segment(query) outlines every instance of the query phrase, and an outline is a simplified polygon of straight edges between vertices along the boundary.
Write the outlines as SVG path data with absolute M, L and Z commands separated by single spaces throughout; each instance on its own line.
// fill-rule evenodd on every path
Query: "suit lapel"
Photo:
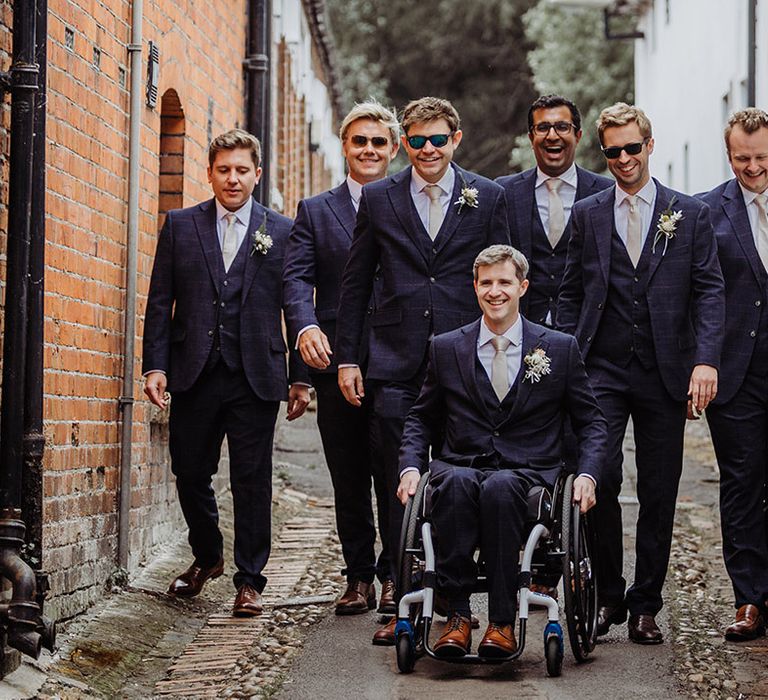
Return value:
M 577 186 L 576 190 L 575 201 L 583 199 L 592 194 L 594 179 L 590 173 L 576 166 L 577 176 Z
M 216 226 L 216 208 L 214 198 L 201 204 L 193 216 L 198 236 L 208 269 L 215 288 L 219 291 L 221 275 L 223 271 L 223 259 Z
M 353 206 L 347 182 L 346 181 L 330 192 L 331 196 L 325 201 L 350 239 L 352 238 L 356 219 L 356 213 Z
M 656 199 L 654 209 L 647 234 L 646 245 L 650 247 L 652 251 L 658 223 L 661 213 L 668 208 L 674 194 L 654 179 L 656 183 L 657 191 Z M 655 247 L 657 249 L 651 254 L 649 259 L 648 280 L 649 285 L 664 255 L 665 247 L 663 237 L 661 237 Z M 674 238 L 667 240 L 667 247 L 673 244 Z
M 470 325 L 461 329 L 462 334 L 459 340 L 454 346 L 457 363 L 463 383 L 473 402 L 481 409 L 488 420 L 492 420 L 488 407 L 480 392 L 477 382 L 476 368 L 477 360 L 477 345 L 481 320 L 479 319 Z
M 392 209 L 402 228 L 411 239 L 426 262 L 428 262 L 429 255 L 427 246 L 430 241 L 429 237 L 415 213 L 410 191 L 411 175 L 411 168 L 407 168 L 392 177 L 392 182 L 388 188 L 387 192 Z
M 538 218 L 538 208 L 535 204 L 535 197 L 536 169 L 534 168 L 521 176 L 513 185 L 513 197 L 515 209 L 515 217 L 518 235 L 522 250 L 525 254 L 530 256 L 532 251 L 532 227 L 530 223 L 530 215 L 532 211 Z
M 761 263 L 750 224 L 743 196 L 736 180 L 732 180 L 726 187 L 723 195 L 724 201 L 722 206 L 730 222 L 735 237 L 741 247 L 758 282 L 762 286 Z
M 257 252 L 252 252 L 252 244 L 251 239 L 253 235 L 264 222 L 266 217 L 266 228 L 265 233 L 269 236 L 271 227 L 274 223 L 271 211 L 264 207 L 254 199 L 251 210 L 250 222 L 246 234 L 246 239 L 242 245 L 247 247 L 247 252 L 246 265 L 244 275 L 241 304 L 244 304 L 248 294 L 251 285 L 268 252 L 264 255 Z
M 463 170 L 453 164 L 448 167 L 454 168 L 455 178 L 453 189 L 446 214 L 443 222 L 434 242 L 434 246 L 438 254 L 442 250 L 453 235 L 458 227 L 462 219 L 467 215 L 469 207 L 463 206 L 459 214 L 459 207 L 455 204 L 461 195 L 461 191 L 464 186 L 471 187 L 477 178 L 472 173 Z
M 504 422 L 506 422 L 522 410 L 529 397 L 531 390 L 535 383 L 531 380 L 525 380 L 525 374 L 527 367 L 524 359 L 537 348 L 548 349 L 548 343 L 541 341 L 541 337 L 544 333 L 543 329 L 537 329 L 522 316 L 523 330 L 521 361 L 520 368 L 516 381 L 518 388 L 515 400 Z
M 613 206 L 615 194 L 614 188 L 610 188 L 598 197 L 597 204 L 590 212 L 590 220 L 592 224 L 601 270 L 604 280 L 607 286 L 609 279 L 611 240 L 614 229 L 614 223 Z

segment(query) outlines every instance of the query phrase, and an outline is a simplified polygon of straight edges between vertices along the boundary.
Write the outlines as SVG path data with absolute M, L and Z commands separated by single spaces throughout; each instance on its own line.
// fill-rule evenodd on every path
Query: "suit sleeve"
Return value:
M 574 336 L 576 330 L 584 298 L 584 286 L 582 276 L 582 257 L 584 241 L 583 234 L 583 223 L 580 209 L 575 204 L 570 220 L 571 229 L 564 275 L 559 289 L 557 303 L 555 325 L 557 329 Z
M 154 370 L 161 370 L 167 373 L 169 369 L 170 357 L 170 344 L 172 313 L 174 300 L 173 275 L 173 212 L 169 212 L 159 235 L 150 283 L 146 308 L 143 339 L 143 354 L 142 373 Z
M 499 185 L 495 190 L 497 194 L 490 223 L 491 228 L 489 232 L 488 241 L 488 245 L 499 244 L 510 245 L 510 225 L 508 217 L 506 197 L 504 189 Z
M 718 256 L 716 240 L 708 206 L 704 203 L 699 210 L 694 231 L 693 250 L 693 261 L 691 274 L 693 317 L 697 340 L 695 364 L 707 364 L 719 370 L 721 353 L 725 330 L 725 287 Z
M 309 208 L 304 200 L 299 202 L 297 215 L 288 238 L 283 271 L 283 288 L 284 310 L 289 343 L 289 347 L 294 347 L 299 331 L 309 325 L 319 325 L 315 312 L 314 293 L 316 279 L 315 266 L 315 244 L 314 229 Z
M 572 427 L 576 435 L 578 444 L 578 462 L 577 475 L 586 474 L 593 477 L 599 485 L 601 469 L 606 456 L 607 440 L 607 423 L 596 400 L 575 338 L 569 338 L 569 366 L 567 396 L 567 408 Z
M 426 377 L 418 398 L 407 415 L 400 447 L 398 473 L 409 467 L 417 467 L 422 474 L 426 472 L 429 462 L 429 450 L 434 436 L 442 434 L 444 426 L 444 395 L 439 380 L 435 342 L 430 347 Z
M 337 330 L 335 342 L 337 364 L 360 364 L 360 348 L 367 309 L 373 289 L 373 282 L 379 259 L 379 248 L 370 224 L 365 187 L 362 194 L 349 256 L 343 273 L 337 319 Z

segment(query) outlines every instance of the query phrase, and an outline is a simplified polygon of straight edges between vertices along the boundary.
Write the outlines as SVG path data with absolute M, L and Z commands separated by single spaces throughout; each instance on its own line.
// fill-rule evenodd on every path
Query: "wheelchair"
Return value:
M 563 469 L 552 490 L 537 485 L 528 492 L 526 523 L 518 583 L 518 648 L 514 654 L 501 658 L 487 658 L 474 654 L 451 658 L 437 657 L 430 646 L 429 635 L 433 619 L 436 587 L 435 552 L 432 529 L 429 519 L 429 473 L 423 475 L 414 496 L 407 502 L 400 539 L 399 567 L 401 595 L 395 632 L 397 663 L 400 673 L 411 673 L 417 659 L 425 655 L 453 663 L 476 664 L 500 664 L 519 658 L 524 651 L 529 608 L 532 603 L 546 608 L 548 620 L 544 630 L 544 649 L 548 676 L 561 675 L 564 652 L 564 635 L 559 619 L 559 604 L 551 596 L 531 591 L 530 586 L 533 577 L 555 583 L 563 578 L 563 604 L 571 649 L 577 662 L 584 662 L 595 647 L 598 608 L 594 534 L 590 521 L 572 502 L 574 475 Z M 477 593 L 487 590 L 487 583 L 479 561 Z

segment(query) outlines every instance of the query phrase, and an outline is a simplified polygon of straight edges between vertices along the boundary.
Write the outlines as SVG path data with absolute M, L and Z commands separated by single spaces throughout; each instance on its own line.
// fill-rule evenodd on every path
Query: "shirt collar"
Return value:
M 351 175 L 347 175 L 346 181 L 349 191 L 351 198 L 355 204 L 359 203 L 361 196 L 363 185 L 352 178 Z
M 509 340 L 511 344 L 517 347 L 522 343 L 523 328 L 522 321 L 522 317 L 519 313 L 516 320 L 513 324 L 503 335 Z M 480 330 L 478 338 L 478 348 L 491 341 L 496 334 L 488 328 L 483 318 L 480 325 Z
M 577 186 L 577 171 L 575 163 L 572 163 L 570 167 L 563 173 L 556 178 L 571 186 L 575 189 Z M 538 188 L 551 178 L 551 176 L 547 175 L 537 167 L 536 169 L 537 175 L 535 188 Z
M 420 193 L 428 184 L 437 184 L 441 189 L 443 194 L 451 195 L 453 191 L 456 176 L 453 166 L 449 164 L 449 166 L 442 178 L 436 183 L 429 183 L 421 177 L 413 167 L 411 167 L 411 182 L 410 189 L 412 194 Z
M 247 227 L 249 225 L 253 200 L 250 196 L 248 198 L 241 208 L 232 212 L 225 208 L 216 198 L 217 221 L 223 220 L 228 214 L 233 213 L 237 216 L 237 221 Z
M 764 194 L 768 195 L 768 189 L 761 193 L 755 193 L 748 190 L 739 182 L 737 181 L 743 195 L 745 204 L 747 206 L 749 206 L 759 194 Z
M 641 190 L 636 193 L 637 197 L 649 205 L 653 203 L 656 196 L 656 185 L 654 180 L 651 177 L 648 182 Z M 615 188 L 615 206 L 618 208 L 622 204 L 624 200 L 631 196 L 623 190 L 617 184 Z

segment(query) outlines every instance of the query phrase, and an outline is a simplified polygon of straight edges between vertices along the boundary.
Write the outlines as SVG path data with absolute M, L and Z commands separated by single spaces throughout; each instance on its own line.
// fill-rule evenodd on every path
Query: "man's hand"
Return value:
M 694 415 L 702 412 L 715 397 L 717 393 L 718 373 L 715 368 L 704 364 L 699 364 L 694 367 L 689 384 L 688 392 L 691 402 Z
M 298 347 L 303 361 L 312 368 L 321 370 L 327 368 L 330 364 L 331 348 L 327 336 L 318 328 L 314 327 L 306 330 L 299 336 Z
M 161 409 L 165 409 L 168 404 L 169 397 L 166 392 L 167 382 L 167 376 L 162 372 L 151 372 L 146 378 L 144 392 L 152 403 Z
M 309 403 L 310 399 L 309 387 L 301 384 L 294 384 L 290 386 L 289 393 L 287 413 L 287 420 L 291 421 L 303 415 Z
M 406 505 L 408 498 L 414 496 L 421 477 L 419 472 L 411 470 L 404 473 L 401 477 L 397 491 L 397 497 L 403 505 Z
M 365 395 L 364 390 L 362 373 L 358 367 L 343 367 L 338 370 L 338 385 L 345 399 L 353 406 L 360 407 L 362 404 L 361 400 Z
M 594 482 L 591 478 L 582 475 L 575 478 L 573 485 L 573 502 L 579 504 L 581 514 L 585 513 L 596 504 L 595 486 Z

